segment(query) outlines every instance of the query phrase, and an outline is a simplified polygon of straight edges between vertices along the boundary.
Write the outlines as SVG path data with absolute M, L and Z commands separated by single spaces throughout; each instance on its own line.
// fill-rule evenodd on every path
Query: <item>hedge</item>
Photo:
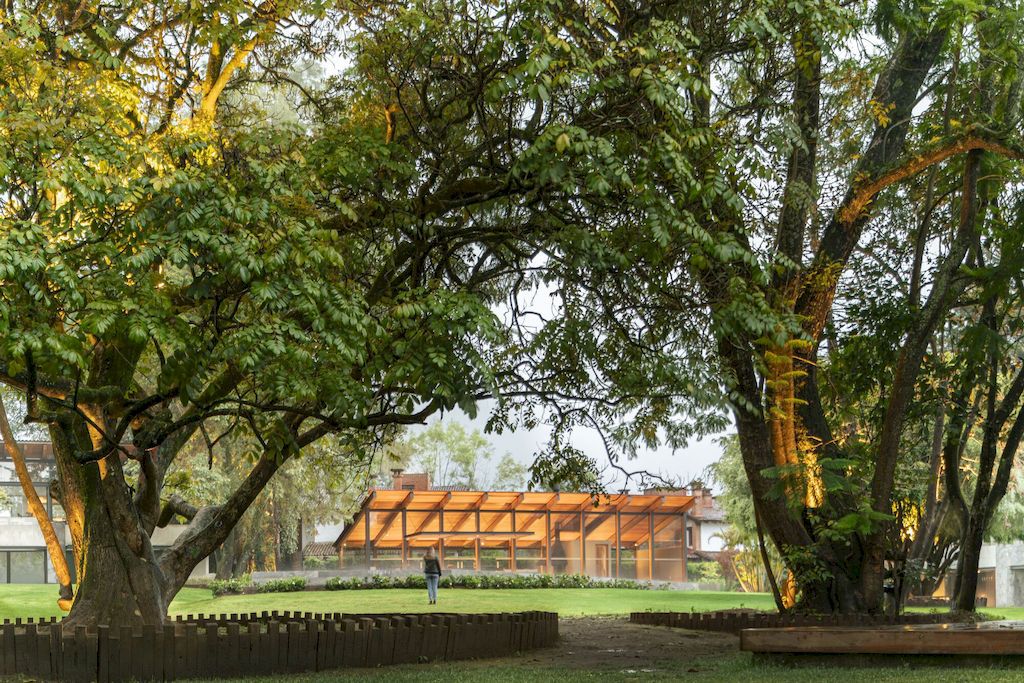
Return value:
M 251 586 L 251 577 L 247 574 L 239 577 L 223 580 L 214 580 L 209 582 L 208 586 L 214 596 L 218 596 L 234 594 L 241 594 L 245 592 L 245 589 Z
M 256 592 L 265 593 L 288 592 L 303 591 L 306 587 L 306 578 L 298 577 L 270 580 L 260 584 L 253 584 L 249 575 L 244 575 L 238 578 L 211 581 L 208 585 L 214 596 L 241 594 L 252 591 L 247 589 L 255 588 Z
M 302 577 L 294 577 L 292 578 L 287 578 L 271 580 L 257 585 L 258 592 L 263 593 L 290 592 L 303 591 L 306 587 L 306 579 Z
M 652 584 L 626 580 L 598 580 L 581 574 L 551 575 L 504 575 L 449 574 L 441 576 L 440 585 L 443 588 L 490 589 L 576 588 L 600 588 L 651 589 L 656 587 Z M 392 576 L 374 575 L 369 577 L 342 578 L 338 577 L 329 578 L 324 586 L 328 590 L 354 590 L 403 588 L 412 589 L 425 589 L 426 585 L 424 575 Z

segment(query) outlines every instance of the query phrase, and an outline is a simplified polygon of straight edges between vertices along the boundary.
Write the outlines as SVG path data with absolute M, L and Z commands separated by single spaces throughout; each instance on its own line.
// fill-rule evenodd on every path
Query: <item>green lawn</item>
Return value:
M 710 611 L 735 608 L 774 609 L 771 595 L 718 592 L 607 589 L 556 589 L 494 590 L 449 589 L 441 591 L 438 609 L 455 612 L 489 612 L 535 610 L 554 611 L 563 616 L 608 615 L 627 614 L 633 611 Z M 171 604 L 171 614 L 253 612 L 266 610 L 324 612 L 432 612 L 424 591 L 401 589 L 350 591 L 319 591 L 215 597 L 207 590 L 185 588 Z M 51 585 L 0 585 L 0 619 L 59 616 L 55 587 Z M 1024 619 L 1024 608 L 990 608 L 981 610 L 988 615 L 1011 619 Z
M 568 589 L 484 590 L 456 589 L 442 590 L 436 608 L 427 604 L 425 591 L 401 589 L 346 591 L 318 591 L 213 597 L 209 590 L 185 588 L 171 604 L 171 614 L 253 612 L 266 610 L 324 612 L 424 612 L 436 609 L 455 612 L 490 612 L 536 610 L 553 611 L 565 616 L 628 614 L 633 611 L 709 611 L 739 607 L 772 609 L 772 598 L 766 594 L 719 593 L 713 592 L 607 589 Z M 31 585 L 1 585 L 0 590 L 0 618 L 59 616 L 56 604 L 56 591 L 53 586 Z

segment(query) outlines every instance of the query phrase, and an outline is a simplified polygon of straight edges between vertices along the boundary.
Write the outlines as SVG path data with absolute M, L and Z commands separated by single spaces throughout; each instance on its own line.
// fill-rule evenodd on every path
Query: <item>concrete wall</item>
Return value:
M 45 547 L 45 542 L 36 520 L 31 517 L 0 518 L 0 548 L 10 549 L 23 548 L 36 548 Z M 54 524 L 56 534 L 67 544 L 71 542 L 67 534 L 66 524 L 59 522 Z
M 24 518 L 0 518 L 0 549 L 23 549 L 45 550 L 45 542 L 35 519 L 30 517 Z M 151 541 L 156 548 L 170 546 L 185 529 L 185 525 L 170 525 L 155 530 Z M 210 578 L 209 558 L 203 558 L 189 577 L 195 579 Z M 66 547 L 70 546 L 71 540 L 64 522 L 56 522 L 54 528 Z
M 157 548 L 171 546 L 178 537 L 185 529 L 187 525 L 170 524 L 163 528 L 156 528 L 151 538 L 152 545 Z M 209 568 L 209 558 L 207 557 L 200 561 L 190 575 L 189 579 L 203 579 L 214 578 Z
M 1024 542 L 1018 542 L 1008 544 L 985 544 L 982 549 L 979 565 L 980 570 L 995 569 L 995 607 L 1017 607 L 1024 606 Z

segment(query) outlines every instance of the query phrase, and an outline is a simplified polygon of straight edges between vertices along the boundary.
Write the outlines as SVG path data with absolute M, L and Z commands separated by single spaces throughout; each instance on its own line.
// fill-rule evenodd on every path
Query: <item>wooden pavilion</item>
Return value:
M 422 553 L 432 545 L 448 569 L 558 574 L 584 574 L 594 577 L 673 581 L 686 581 L 686 543 L 687 511 L 693 503 L 693 496 L 674 492 L 594 497 L 587 493 L 497 492 L 397 488 L 370 490 L 357 513 L 335 542 L 340 567 L 390 573 L 419 570 Z

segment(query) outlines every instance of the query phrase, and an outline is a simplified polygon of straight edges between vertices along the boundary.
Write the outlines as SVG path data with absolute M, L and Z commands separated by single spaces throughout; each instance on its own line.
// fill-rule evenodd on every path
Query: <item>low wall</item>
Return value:
M 719 612 L 697 613 L 665 612 L 635 612 L 630 614 L 630 622 L 638 624 L 665 626 L 697 630 L 724 632 L 738 635 L 741 630 L 751 628 L 768 628 L 822 626 L 841 626 L 845 627 L 908 624 L 924 624 L 947 623 L 955 621 L 949 614 L 904 614 L 894 618 L 869 615 L 840 615 L 824 616 L 797 614 L 783 614 L 763 612 Z
M 120 682 L 263 676 L 323 671 L 348 667 L 374 667 L 395 664 L 506 656 L 521 651 L 554 645 L 558 638 L 558 621 L 556 613 L 536 612 L 489 614 L 325 614 L 264 612 L 260 614 L 203 615 L 180 617 L 162 627 L 78 629 L 64 634 L 57 620 L 4 622 L 0 629 L 0 676 L 14 674 L 46 680 Z

